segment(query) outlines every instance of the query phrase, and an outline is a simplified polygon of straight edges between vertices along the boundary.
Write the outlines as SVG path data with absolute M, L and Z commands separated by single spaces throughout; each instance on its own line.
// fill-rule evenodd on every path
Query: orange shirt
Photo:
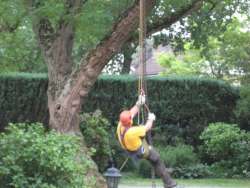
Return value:
M 145 126 L 133 126 L 126 131 L 128 132 L 125 133 L 123 141 L 122 140 L 121 135 L 124 133 L 125 129 L 120 123 L 119 123 L 117 127 L 117 135 L 120 143 L 124 150 L 125 149 L 131 151 L 135 151 L 139 149 L 142 144 L 142 142 L 141 138 L 146 136 L 146 130 Z

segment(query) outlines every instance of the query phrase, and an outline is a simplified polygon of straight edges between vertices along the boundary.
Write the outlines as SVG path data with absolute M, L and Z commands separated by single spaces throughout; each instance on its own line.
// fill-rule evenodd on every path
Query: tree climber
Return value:
M 149 161 L 154 168 L 155 172 L 158 176 L 162 178 L 164 184 L 164 188 L 176 188 L 177 186 L 176 182 L 171 178 L 166 168 L 164 163 L 160 159 L 160 155 L 152 146 L 148 144 L 145 138 L 147 132 L 152 129 L 153 123 L 157 117 L 152 113 L 148 113 L 148 119 L 144 125 L 133 126 L 133 118 L 137 115 L 139 111 L 141 106 L 144 105 L 146 100 L 145 95 L 140 95 L 136 103 L 130 110 L 126 110 L 121 112 L 119 122 L 117 128 L 117 134 L 120 144 L 123 149 L 127 151 L 128 155 L 133 158 L 140 159 L 145 159 Z

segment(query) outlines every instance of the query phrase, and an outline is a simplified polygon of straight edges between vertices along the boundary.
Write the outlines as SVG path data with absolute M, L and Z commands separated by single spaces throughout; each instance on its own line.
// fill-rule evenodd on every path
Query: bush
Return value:
M 1 187 L 9 188 L 14 187 L 24 187 L 31 188 L 35 187 L 48 188 L 55 188 L 88 187 L 85 177 L 87 169 L 91 163 L 83 155 L 79 155 L 80 150 L 79 141 L 76 137 L 61 135 L 53 131 L 45 133 L 44 129 L 40 123 L 30 124 L 31 125 L 23 124 L 11 124 L 7 129 L 7 133 L 0 133 L 0 177 Z
M 185 167 L 179 167 L 175 168 L 173 172 L 173 176 L 177 178 L 183 178 L 187 179 L 194 178 L 207 178 L 212 176 L 213 175 L 211 171 L 209 166 L 202 164 L 198 163 L 193 165 Z
M 92 157 L 95 162 L 96 162 L 98 166 L 100 171 L 104 170 L 107 164 L 106 165 L 105 161 L 107 162 L 111 154 L 110 141 L 109 143 L 110 133 L 107 131 L 109 130 L 111 125 L 107 119 L 103 117 L 101 111 L 98 110 L 93 113 L 89 114 L 86 113 L 81 115 L 81 120 L 80 127 L 85 141 L 88 148 L 92 149 L 93 153 Z
M 167 166 L 173 169 L 172 175 L 177 178 L 198 178 L 211 176 L 211 173 L 207 165 L 200 164 L 197 156 L 194 152 L 193 147 L 189 145 L 180 144 L 176 146 L 158 147 L 158 148 L 161 158 Z
M 243 87 L 240 90 L 240 98 L 237 103 L 236 111 L 235 112 L 238 119 L 239 123 L 241 126 L 241 127 L 250 131 L 250 85 Z
M 162 159 L 166 165 L 172 169 L 172 176 L 176 177 L 177 178 L 196 178 L 207 177 L 211 176 L 211 173 L 208 166 L 206 165 L 200 164 L 196 155 L 193 151 L 193 150 L 192 146 L 184 145 L 183 144 L 175 147 L 171 146 L 167 146 L 166 148 L 162 147 L 158 147 L 158 151 L 160 151 L 161 161 Z M 151 165 L 148 161 L 144 160 L 139 161 L 139 165 L 137 173 L 141 176 L 145 178 L 150 178 L 151 176 L 151 169 L 152 169 Z
M 197 155 L 194 153 L 193 148 L 192 146 L 182 144 L 180 145 L 175 146 L 177 147 L 172 146 L 162 147 L 158 147 L 157 150 L 159 151 L 161 158 L 165 163 L 167 166 L 172 168 L 183 167 L 191 166 L 199 162 L 198 159 Z
M 152 167 L 149 161 L 145 160 L 140 160 L 139 163 L 137 170 L 138 175 L 144 178 L 151 178 L 152 174 L 151 175 L 152 169 Z
M 96 163 L 99 169 L 102 173 L 108 166 L 112 165 L 107 163 L 110 161 L 112 155 L 116 167 L 121 166 L 128 156 L 121 147 L 116 137 L 115 133 L 112 129 L 109 121 L 102 114 L 101 110 L 97 110 L 93 113 L 87 113 L 81 114 L 81 120 L 80 127 L 86 144 L 88 148 L 89 148 L 93 151 L 92 158 Z M 124 167 L 123 171 L 130 171 L 135 168 L 135 163 L 131 160 L 129 160 Z
M 212 169 L 213 173 L 220 177 L 226 177 L 243 176 L 248 177 L 250 174 L 250 162 L 249 164 L 250 156 L 250 134 L 240 129 L 237 125 L 233 125 L 222 123 L 216 123 L 211 125 L 202 133 L 201 138 L 204 142 L 203 149 L 206 153 L 207 156 L 213 159 Z
M 233 124 L 217 123 L 211 123 L 204 131 L 201 135 L 200 137 L 204 142 L 204 149 L 205 153 L 214 159 L 216 161 L 229 159 L 235 153 L 235 149 L 232 145 L 238 142 L 242 139 L 244 134 L 237 125 Z

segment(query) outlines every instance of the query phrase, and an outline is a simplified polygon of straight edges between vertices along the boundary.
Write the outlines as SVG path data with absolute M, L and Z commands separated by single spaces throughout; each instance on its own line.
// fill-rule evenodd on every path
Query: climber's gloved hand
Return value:
M 145 104 L 146 100 L 146 96 L 142 94 L 141 95 L 140 94 L 136 103 L 137 106 L 140 107 Z
M 148 116 L 148 120 L 153 121 L 157 120 L 156 119 L 156 117 L 154 113 L 149 113 Z

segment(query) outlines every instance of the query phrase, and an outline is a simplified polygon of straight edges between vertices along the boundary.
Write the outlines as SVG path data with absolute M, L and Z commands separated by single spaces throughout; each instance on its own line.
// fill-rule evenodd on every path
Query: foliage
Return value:
M 46 72 L 46 66 L 43 61 L 39 47 L 36 41 L 35 36 L 32 29 L 32 23 L 30 17 L 25 16 L 27 13 L 24 6 L 23 1 L 14 0 L 10 1 L 0 1 L 0 13 L 1 17 L 0 22 L 0 56 L 1 60 L 0 67 L 0 72 L 24 72 L 22 71 L 31 72 Z
M 108 1 L 104 1 L 100 0 L 96 1 L 89 1 L 80 8 L 79 13 L 75 15 L 67 13 L 67 7 L 64 1 L 54 1 L 50 0 L 38 1 L 33 2 L 32 12 L 27 11 L 30 9 L 27 1 L 21 0 L 22 1 L 13 0 L 11 1 L 0 1 L 0 12 L 1 18 L 0 23 L 0 40 L 1 46 L 0 55 L 1 59 L 0 70 L 6 72 L 46 72 L 47 70 L 46 66 L 43 62 L 43 58 L 34 34 L 33 28 L 39 18 L 48 18 L 55 30 L 59 28 L 62 19 L 72 22 L 75 28 L 75 40 L 73 54 L 74 59 L 76 63 L 79 63 L 81 58 L 91 49 L 93 48 L 105 37 L 112 27 L 113 22 L 118 19 L 119 15 L 133 3 L 133 0 L 119 1 L 114 0 Z M 1 30 L 6 28 L 6 30 Z
M 193 147 L 188 145 L 180 144 L 181 145 L 173 146 L 165 146 L 167 147 L 160 146 L 157 148 L 160 154 L 161 158 L 165 163 L 168 167 L 174 168 L 181 167 L 186 167 L 191 166 L 197 163 L 198 163 L 198 158 L 196 154 L 194 153 L 193 148 Z
M 140 160 L 138 166 L 136 173 L 140 176 L 146 178 L 151 178 L 151 177 L 152 173 L 151 175 L 152 166 L 149 161 L 145 160 Z
M 79 141 L 76 137 L 61 135 L 53 131 L 46 133 L 41 123 L 27 124 L 10 124 L 5 133 L 1 133 L 0 138 L 0 178 L 1 186 L 6 188 L 13 187 L 25 187 L 29 188 L 33 187 L 56 188 L 62 187 L 66 188 L 73 187 L 88 187 L 87 181 L 84 177 L 91 163 L 83 154 L 79 155 L 80 149 Z
M 47 70 L 46 65 L 44 64 L 42 59 L 40 50 L 38 46 L 36 45 L 35 41 L 35 37 L 31 29 L 26 27 L 16 30 L 15 34 L 11 33 L 4 33 L 0 35 L 0 41 L 1 45 L 0 56 L 1 60 L 0 67 L 0 73 L 13 72 L 46 72 Z
M 206 149 L 206 153 L 216 160 L 216 161 L 221 160 L 226 160 L 230 158 L 235 153 L 234 149 L 235 149 L 232 144 L 238 142 L 243 138 L 244 134 L 237 125 L 233 124 L 217 123 L 211 123 L 204 131 L 201 135 L 200 137 L 204 142 L 204 146 Z
M 249 74 L 250 70 L 249 64 L 250 60 L 249 49 L 250 51 L 249 44 L 250 32 L 244 31 L 244 23 L 240 23 L 238 20 L 234 20 L 227 28 L 227 29 L 218 39 L 210 37 L 208 42 L 208 46 L 202 50 L 203 55 L 204 55 L 211 70 L 211 73 L 218 78 L 231 79 L 236 79 L 240 80 L 245 74 Z
M 213 175 L 209 167 L 209 166 L 202 164 L 198 163 L 193 165 L 185 167 L 178 167 L 174 169 L 173 174 L 174 177 L 179 178 L 191 179 L 196 178 L 207 178 L 213 176 Z
M 47 18 L 52 24 L 54 30 L 59 29 L 62 20 L 73 23 L 75 28 L 73 57 L 76 63 L 80 62 L 81 58 L 92 49 L 109 34 L 114 24 L 131 6 L 136 0 L 112 0 L 106 1 L 100 0 L 84 2 L 76 14 L 68 14 L 66 1 L 54 1 L 50 0 L 38 1 L 34 1 L 30 9 L 28 1 L 10 0 L 12 1 L 0 1 L 0 12 L 1 18 L 0 22 L 1 34 L 0 38 L 1 48 L 1 58 L 3 62 L 1 65 L 1 70 L 10 71 L 23 71 L 42 72 L 46 71 L 46 67 L 42 63 L 42 57 L 33 33 L 32 28 L 40 18 Z M 180 16 L 178 24 L 164 25 L 164 21 L 175 13 L 182 12 L 183 7 L 191 7 L 192 1 L 181 0 L 177 1 L 164 0 L 157 2 L 156 6 L 149 17 L 148 26 L 150 33 L 155 24 L 163 23 L 161 27 L 168 30 L 160 35 L 153 35 L 157 40 L 156 44 L 163 43 L 169 43 L 180 50 L 187 39 L 194 41 L 194 46 L 199 46 L 206 44 L 209 36 L 218 36 L 224 31 L 227 24 L 231 22 L 234 14 L 237 13 L 242 15 L 246 15 L 248 10 L 249 4 L 248 0 L 242 0 L 238 1 L 234 0 L 222 1 L 217 0 L 212 2 L 208 1 L 203 2 L 199 12 L 191 8 L 192 13 L 188 16 Z M 135 47 L 137 44 L 137 37 L 133 37 L 136 39 L 131 42 Z M 130 35 L 136 36 L 136 32 Z M 121 52 L 126 56 L 126 52 Z
M 167 166 L 173 169 L 172 175 L 177 178 L 198 178 L 207 177 L 211 175 L 211 173 L 207 165 L 200 164 L 197 154 L 194 151 L 193 147 L 189 145 L 179 144 L 175 146 L 165 146 L 167 147 L 159 146 L 158 148 L 161 158 Z
M 160 56 L 158 60 L 161 65 L 167 68 L 164 74 L 186 74 L 216 77 L 214 78 L 240 82 L 244 82 L 247 78 L 249 74 L 250 70 L 250 57 L 249 52 L 250 50 L 249 45 L 250 33 L 247 29 L 244 23 L 247 20 L 241 21 L 234 19 L 231 23 L 227 25 L 224 32 L 217 37 L 209 36 L 207 40 L 207 44 L 202 45 L 199 49 L 195 49 L 194 43 L 190 42 L 184 43 L 184 52 L 175 53 L 165 53 Z
M 171 169 L 171 174 L 173 177 L 180 178 L 199 178 L 211 176 L 211 173 L 208 166 L 206 165 L 200 164 L 197 156 L 194 152 L 192 146 L 182 144 L 175 147 L 171 146 L 164 147 L 162 146 L 157 148 L 160 154 L 161 160 L 163 160 L 166 165 L 167 165 L 168 169 Z M 144 160 L 139 161 L 139 165 L 137 173 L 141 176 L 146 178 L 150 178 L 151 176 L 151 169 L 152 169 L 151 165 L 148 161 Z
M 245 85 L 247 86 L 242 86 L 240 90 L 240 98 L 237 102 L 236 111 L 236 115 L 242 128 L 244 128 L 248 130 L 250 130 L 250 85 Z
M 164 53 L 160 54 L 157 60 L 160 65 L 167 69 L 161 74 L 166 75 L 201 75 L 202 73 L 202 64 L 203 59 L 200 54 L 198 50 L 192 49 L 191 50 L 188 43 L 187 43 L 184 48 L 185 50 L 184 54 L 179 53 L 179 55 L 175 55 L 173 52 Z
M 155 77 L 148 80 L 148 93 L 151 111 L 155 113 L 157 117 L 156 126 L 157 130 L 155 139 L 161 139 L 161 137 L 167 137 L 168 139 L 162 143 L 166 144 L 170 144 L 172 139 L 171 135 L 184 138 L 186 142 L 196 144 L 199 142 L 198 137 L 203 129 L 207 126 L 209 122 L 221 121 L 228 122 L 232 121 L 233 112 L 238 95 L 238 91 L 227 84 L 213 80 L 194 78 L 196 77 Z M 26 122 L 24 121 L 34 122 L 39 121 L 46 122 L 48 118 L 46 101 L 47 79 L 44 75 L 35 75 L 23 74 L 21 75 L 10 75 L 0 76 L 1 80 L 0 85 L 0 109 L 1 127 L 6 126 L 8 122 Z M 116 127 L 119 112 L 123 109 L 131 107 L 136 102 L 137 88 L 137 80 L 132 77 L 124 77 L 104 76 L 99 78 L 90 93 L 83 106 L 83 111 L 87 113 L 100 109 L 109 122 Z
M 231 22 L 234 17 L 235 12 L 240 15 L 249 15 L 248 10 L 249 6 L 249 2 L 244 0 L 237 1 L 233 0 L 223 1 L 216 0 L 214 1 L 204 1 L 202 6 L 199 11 L 193 11 L 191 15 L 183 18 L 179 20 L 178 24 L 173 24 L 168 28 L 167 32 L 163 32 L 159 35 L 154 36 L 157 44 L 161 43 L 170 44 L 175 47 L 175 51 L 182 50 L 186 41 L 192 41 L 195 47 L 199 48 L 199 47 L 207 44 L 208 38 L 212 36 L 217 37 L 224 32 L 227 25 Z M 153 13 L 152 20 L 153 18 L 152 25 L 154 22 L 160 22 L 162 17 L 168 16 L 173 12 L 177 12 L 181 10 L 184 6 L 190 4 L 195 1 L 187 1 L 183 0 L 175 1 L 163 0 L 165 1 L 158 1 L 159 5 L 157 9 Z
M 213 164 L 211 168 L 215 175 L 230 177 L 239 175 L 240 176 L 249 176 L 250 172 L 250 168 L 249 161 L 250 157 L 249 153 L 250 149 L 250 134 L 243 131 L 238 128 L 237 125 L 233 125 L 222 123 L 216 123 L 214 124 L 210 124 L 208 128 L 202 133 L 201 138 L 204 142 L 204 149 L 207 155 L 213 159 L 215 163 Z
M 92 156 L 93 160 L 97 163 L 98 166 L 100 171 L 103 171 L 107 164 L 106 165 L 105 161 L 108 161 L 109 158 L 111 153 L 109 140 L 110 138 L 110 124 L 108 120 L 102 116 L 101 111 L 98 111 L 98 110 L 91 114 L 87 114 L 87 113 L 81 115 L 81 121 L 80 125 L 82 133 L 84 137 L 84 139 L 88 148 L 92 149 L 94 152 Z

